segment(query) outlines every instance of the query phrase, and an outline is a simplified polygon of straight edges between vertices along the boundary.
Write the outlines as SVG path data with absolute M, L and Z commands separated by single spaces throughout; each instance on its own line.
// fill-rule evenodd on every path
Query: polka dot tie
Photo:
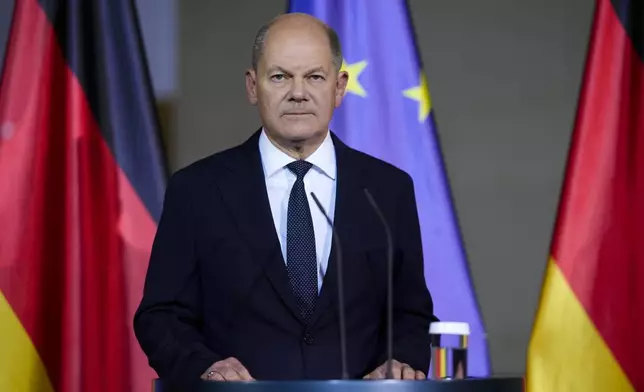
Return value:
M 297 177 L 290 194 L 288 207 L 287 224 L 287 269 L 292 288 L 297 300 L 303 319 L 307 322 L 312 314 L 318 294 L 317 263 L 313 223 L 304 185 L 303 178 L 312 166 L 309 162 L 298 160 L 287 165 L 288 169 L 294 173 Z

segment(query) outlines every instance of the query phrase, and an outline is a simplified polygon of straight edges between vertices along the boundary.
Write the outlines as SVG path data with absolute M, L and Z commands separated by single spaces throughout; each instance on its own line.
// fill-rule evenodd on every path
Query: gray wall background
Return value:
M 476 289 L 488 332 L 495 374 L 524 373 L 526 352 L 548 252 L 583 67 L 594 2 L 587 0 L 411 0 L 410 4 L 432 98 L 448 172 Z M 250 61 L 251 46 L 256 29 L 266 20 L 285 10 L 285 0 L 238 0 L 226 2 L 183 0 L 178 2 L 178 82 L 176 92 L 176 115 L 169 131 L 169 156 L 171 169 L 175 170 L 201 157 L 243 141 L 259 126 L 258 115 L 245 101 L 244 72 Z M 4 41 L 12 0 L 0 0 L 0 46 Z

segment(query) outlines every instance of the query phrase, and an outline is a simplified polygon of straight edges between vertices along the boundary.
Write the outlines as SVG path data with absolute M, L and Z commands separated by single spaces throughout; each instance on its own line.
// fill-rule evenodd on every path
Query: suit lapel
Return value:
M 347 255 L 353 254 L 356 243 L 347 239 L 356 239 L 360 229 L 359 227 L 361 206 L 367 202 L 362 189 L 363 179 L 359 164 L 352 150 L 332 134 L 336 155 L 337 176 L 336 193 L 336 204 L 333 221 L 341 246 L 336 243 L 335 238 L 332 242 L 327 271 L 324 278 L 321 292 L 316 304 L 315 310 L 309 322 L 309 328 L 313 328 L 337 297 L 338 273 L 337 261 L 338 251 L 341 250 L 342 260 L 343 265 L 349 262 Z M 347 276 L 343 275 L 343 287 L 347 288 Z
M 225 202 L 229 205 L 238 222 L 239 230 L 249 243 L 254 261 L 260 264 L 278 294 L 297 320 L 304 323 L 290 284 L 287 271 L 272 217 L 258 143 L 261 130 L 257 132 L 240 146 L 226 163 L 229 167 L 231 176 L 226 180 L 220 190 Z M 315 309 L 307 328 L 312 328 L 336 300 L 338 279 L 337 254 L 341 250 L 344 264 L 351 262 L 346 256 L 353 254 L 359 238 L 361 214 L 367 201 L 362 190 L 363 176 L 359 162 L 355 157 L 357 153 L 349 148 L 332 133 L 336 156 L 337 173 L 336 202 L 334 217 L 334 225 L 341 242 L 341 249 L 334 239 L 332 243 L 327 270 Z M 343 276 L 344 287 L 348 287 L 347 276 Z
M 237 153 L 228 162 L 232 175 L 220 190 L 225 201 L 230 207 L 238 222 L 239 229 L 250 245 L 253 261 L 260 264 L 274 288 L 286 305 L 300 322 L 303 322 L 296 300 L 291 288 L 287 271 L 272 217 L 258 143 L 260 130 L 238 148 Z

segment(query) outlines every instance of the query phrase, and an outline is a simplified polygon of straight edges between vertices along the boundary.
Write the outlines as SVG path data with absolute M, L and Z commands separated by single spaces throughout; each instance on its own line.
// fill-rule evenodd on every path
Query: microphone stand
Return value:
M 381 210 L 378 206 L 373 197 L 367 188 L 364 188 L 364 192 L 370 204 L 378 216 L 384 227 L 387 241 L 387 322 L 387 337 L 386 341 L 387 349 L 386 379 L 393 379 L 393 241 L 390 228 Z
M 317 206 L 324 216 L 332 231 L 333 238 L 335 243 L 336 253 L 336 259 L 338 292 L 339 316 L 340 343 L 341 353 L 342 379 L 346 380 L 349 378 L 347 369 L 346 340 L 345 312 L 344 303 L 343 271 L 342 256 L 340 241 L 332 221 L 318 199 L 312 191 L 311 195 Z

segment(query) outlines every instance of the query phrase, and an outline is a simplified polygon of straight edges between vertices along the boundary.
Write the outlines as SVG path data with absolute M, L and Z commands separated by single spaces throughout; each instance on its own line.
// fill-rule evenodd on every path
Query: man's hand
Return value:
M 201 377 L 203 380 L 226 381 L 250 381 L 255 379 L 249 374 L 249 372 L 236 358 L 230 357 L 226 359 L 216 362 L 212 365 L 203 373 Z
M 392 374 L 394 379 L 403 380 L 426 380 L 426 375 L 421 371 L 414 370 L 410 365 L 400 362 L 396 360 L 392 360 Z M 364 379 L 386 379 L 387 361 L 373 371 L 364 377 Z

